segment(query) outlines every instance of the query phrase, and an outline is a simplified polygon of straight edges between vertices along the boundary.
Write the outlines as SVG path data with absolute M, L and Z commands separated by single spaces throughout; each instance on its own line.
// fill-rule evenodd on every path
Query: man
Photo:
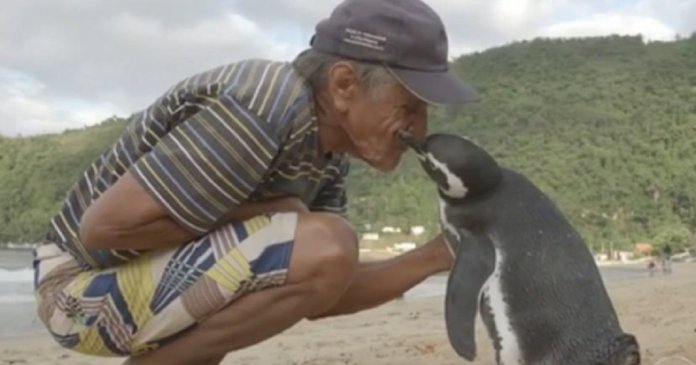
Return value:
M 441 235 L 415 250 L 383 262 L 358 264 L 356 235 L 345 217 L 347 199 L 343 184 L 348 171 L 348 157 L 358 158 L 381 171 L 394 170 L 406 148 L 395 135 L 401 129 L 422 137 L 426 132 L 427 104 L 461 104 L 475 100 L 475 94 L 447 71 L 447 36 L 440 18 L 420 0 L 346 0 L 318 25 L 310 47 L 291 64 L 254 59 L 226 65 L 190 77 L 177 84 L 143 112 L 132 115 L 122 136 L 78 179 L 52 223 L 46 244 L 37 249 L 35 265 L 39 316 L 60 345 L 88 355 L 128 356 L 127 364 L 217 364 L 228 352 L 247 347 L 281 332 L 301 320 L 353 313 L 390 301 L 434 273 L 447 270 L 453 260 Z

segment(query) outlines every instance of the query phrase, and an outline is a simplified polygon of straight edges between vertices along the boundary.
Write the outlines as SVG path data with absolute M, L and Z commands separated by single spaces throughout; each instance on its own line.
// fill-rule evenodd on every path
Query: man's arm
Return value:
M 273 159 L 279 151 L 282 137 L 278 135 L 277 126 L 259 120 L 231 97 L 226 96 L 221 99 L 205 99 L 198 111 L 159 140 L 153 149 L 144 155 L 111 187 L 92 204 L 82 217 L 79 234 L 85 247 L 108 249 L 142 249 L 178 245 L 200 236 L 233 219 L 240 219 L 252 213 L 260 213 L 275 206 L 253 205 L 244 209 L 244 202 L 263 179 Z
M 413 250 L 389 259 L 371 262 L 364 262 L 360 263 L 353 281 L 341 298 L 330 310 L 312 319 L 319 319 L 332 316 L 350 314 L 375 307 L 397 298 L 432 275 L 449 270 L 453 264 L 453 258 L 446 245 L 442 235 L 438 235 L 427 243 Z
M 377 261 L 360 263 L 352 283 L 338 302 L 328 311 L 312 319 L 317 319 L 326 317 L 353 313 L 380 305 L 398 297 L 433 274 L 449 270 L 453 263 L 453 258 L 441 234 L 418 248 L 390 259 Z M 323 188 L 309 209 L 331 212 L 346 216 L 347 206 L 347 201 L 344 183 L 349 170 L 347 160 L 340 168 L 341 172 L 339 177 Z
M 174 220 L 167 213 L 136 180 L 128 171 L 124 176 L 91 205 L 83 215 L 80 232 L 83 241 L 88 248 L 145 250 L 180 245 L 196 238 L 198 234 L 184 228 Z M 227 214 L 217 223 L 216 227 L 229 223 L 245 220 L 264 213 L 289 211 L 306 212 L 307 208 L 300 199 L 293 197 L 284 197 L 256 203 L 243 203 Z
M 126 172 L 118 181 L 95 201 L 85 212 L 82 217 L 79 234 L 84 245 L 88 248 L 113 249 L 150 249 L 159 247 L 172 246 L 186 242 L 196 238 L 197 233 L 185 229 L 179 224 L 169 217 L 165 210 L 156 202 L 134 178 L 131 172 Z

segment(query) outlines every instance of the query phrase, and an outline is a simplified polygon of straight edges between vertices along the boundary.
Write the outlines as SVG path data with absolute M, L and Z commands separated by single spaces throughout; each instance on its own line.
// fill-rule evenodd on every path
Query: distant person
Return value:
M 45 244 L 36 250 L 36 287 L 39 317 L 60 345 L 84 354 L 129 357 L 125 364 L 216 365 L 229 352 L 251 346 L 284 331 L 300 321 L 358 312 L 394 299 L 433 274 L 449 270 L 454 258 L 441 235 L 397 258 L 359 265 L 356 233 L 346 218 L 347 197 L 345 187 L 349 157 L 354 157 L 385 173 L 396 168 L 407 147 L 396 135 L 404 129 L 421 138 L 426 135 L 428 104 L 459 105 L 477 100 L 476 94 L 448 70 L 448 39 L 440 17 L 421 0 L 346 0 L 318 25 L 310 47 L 290 63 L 254 59 L 227 64 L 181 80 L 146 109 L 131 116 L 123 134 L 90 166 L 86 166 L 51 223 Z
M 647 267 L 649 274 L 651 277 L 654 276 L 656 266 L 655 261 L 653 257 L 651 257 L 648 263 Z
M 663 263 L 662 267 L 664 275 L 665 274 L 670 274 L 672 271 L 672 249 L 670 245 L 669 244 L 665 244 L 662 251 L 662 261 Z

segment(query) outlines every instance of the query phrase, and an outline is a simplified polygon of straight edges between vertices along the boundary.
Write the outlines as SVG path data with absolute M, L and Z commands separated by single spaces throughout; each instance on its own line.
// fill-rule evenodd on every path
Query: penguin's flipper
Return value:
M 486 237 L 466 235 L 460 235 L 461 239 L 466 241 L 456 245 L 455 262 L 448 279 L 445 302 L 445 316 L 446 326 L 450 342 L 455 351 L 466 360 L 473 361 L 476 356 L 475 327 L 476 320 L 479 310 L 479 305 L 482 287 L 493 272 L 495 263 L 495 250 L 491 241 Z

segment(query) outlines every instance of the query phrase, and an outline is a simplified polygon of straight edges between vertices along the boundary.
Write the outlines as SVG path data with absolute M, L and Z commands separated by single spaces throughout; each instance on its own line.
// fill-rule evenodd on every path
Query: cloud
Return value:
M 452 56 L 456 56 L 504 42 L 516 37 L 529 34 L 556 10 L 569 0 L 425 0 L 440 15 L 448 30 Z M 235 1 L 235 9 L 242 15 L 258 24 L 260 28 L 273 30 L 284 29 L 289 32 L 292 40 L 298 44 L 306 45 L 313 31 L 316 23 L 329 15 L 331 11 L 340 1 L 336 0 L 298 0 L 294 1 L 274 1 L 271 7 L 268 1 Z
M 245 58 L 259 57 L 288 60 L 306 46 L 317 22 L 328 15 L 340 0 L 201 0 L 195 1 L 173 0 L 34 0 L 5 2 L 0 13 L 0 67 L 5 75 L 0 81 L 0 133 L 51 131 L 98 121 L 113 114 L 125 116 L 146 106 L 181 78 L 221 64 Z M 571 36 L 644 33 L 648 39 L 672 39 L 675 33 L 687 35 L 696 30 L 696 0 L 425 0 L 441 15 L 449 34 L 451 57 L 537 36 Z
M 634 9 L 636 14 L 651 17 L 659 20 L 664 23 L 669 24 L 676 32 L 683 36 L 689 36 L 696 31 L 696 0 L 672 0 L 668 1 L 660 0 L 642 0 L 637 2 Z
M 58 99 L 45 95 L 46 85 L 26 75 L 9 70 L 0 68 L 0 135 L 13 136 L 57 132 L 67 129 L 81 127 L 105 120 L 112 115 L 119 108 L 110 104 L 97 104 L 79 99 Z
M 303 23 L 279 11 L 273 26 L 242 13 L 242 6 L 250 1 L 207 0 L 191 1 L 137 0 L 35 0 L 4 3 L 0 16 L 0 65 L 5 75 L 0 81 L 0 134 L 33 133 L 55 131 L 100 121 L 105 116 L 125 116 L 146 106 L 181 78 L 221 64 L 245 58 L 291 59 L 307 43 L 314 23 Z M 260 1 L 265 9 L 282 9 L 314 14 L 318 17 L 328 12 L 333 5 L 323 8 L 307 1 L 298 8 L 292 1 Z
M 8 2 L 0 13 L 0 66 L 32 77 L 43 85 L 41 95 L 48 99 L 84 99 L 96 105 L 117 105 L 123 110 L 135 111 L 146 106 L 180 78 L 228 62 L 248 57 L 264 57 L 286 59 L 294 55 L 293 45 L 275 39 L 274 35 L 265 32 L 254 23 L 224 6 L 224 2 L 210 1 L 173 3 L 157 0 L 138 2 L 130 0 L 115 2 L 103 0 L 47 0 L 26 2 Z M 9 120 L 14 124 L 20 120 Z
M 614 34 L 625 35 L 643 35 L 644 40 L 650 41 L 659 40 L 663 41 L 668 40 L 673 40 L 676 33 L 675 30 L 656 19 L 649 17 L 633 15 L 613 14 L 597 14 L 588 18 L 558 23 L 544 28 L 538 34 L 549 37 L 582 37 Z
M 527 38 L 541 25 L 560 7 L 564 4 L 566 0 L 471 0 L 467 1 L 445 0 L 431 0 L 430 4 L 441 16 L 448 30 L 451 46 L 451 55 L 455 57 L 474 51 L 479 51 L 494 46 Z

